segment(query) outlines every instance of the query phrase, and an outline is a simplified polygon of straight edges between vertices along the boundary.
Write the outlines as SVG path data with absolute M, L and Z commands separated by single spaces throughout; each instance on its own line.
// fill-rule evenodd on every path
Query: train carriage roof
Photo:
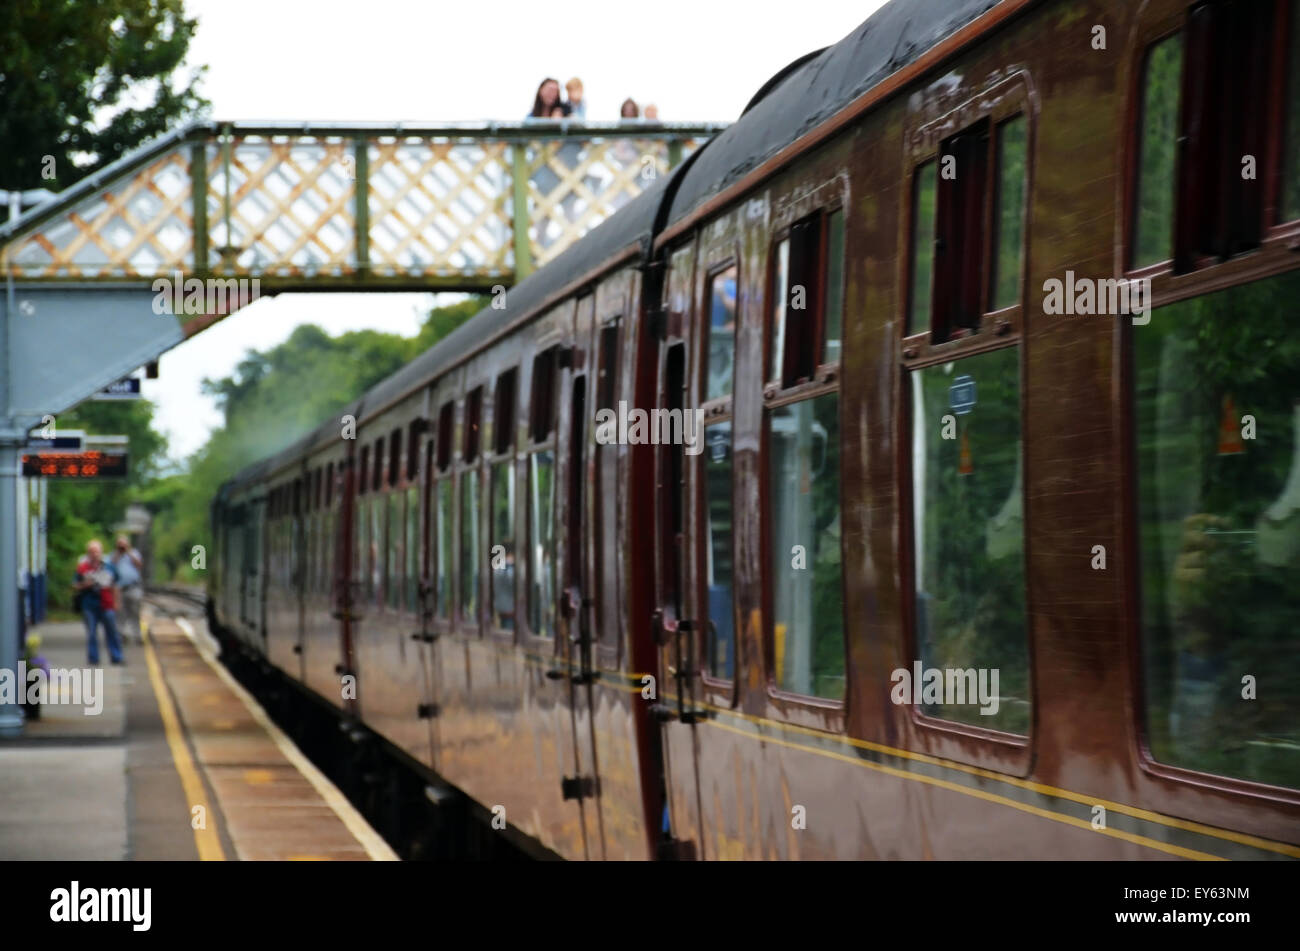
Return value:
M 680 220 L 790 144 L 837 113 L 882 80 L 917 59 L 921 54 L 998 4 L 998 0 L 892 0 L 837 44 L 795 63 L 768 83 L 737 122 L 711 140 L 684 174 L 673 196 L 667 224 Z

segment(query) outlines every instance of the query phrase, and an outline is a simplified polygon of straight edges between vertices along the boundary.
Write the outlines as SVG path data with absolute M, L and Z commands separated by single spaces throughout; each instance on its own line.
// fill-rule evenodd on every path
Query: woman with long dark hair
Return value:
M 547 77 L 541 82 L 536 93 L 533 107 L 528 118 L 549 118 L 555 105 L 565 108 L 560 96 L 560 86 L 557 79 Z M 567 108 L 564 115 L 568 114 Z

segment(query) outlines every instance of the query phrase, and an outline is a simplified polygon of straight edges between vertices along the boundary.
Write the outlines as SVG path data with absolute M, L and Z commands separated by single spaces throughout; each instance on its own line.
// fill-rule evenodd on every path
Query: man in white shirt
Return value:
M 133 637 L 141 642 L 143 638 L 139 626 L 142 591 L 142 559 L 138 551 L 131 547 L 129 539 L 124 535 L 119 535 L 116 540 L 115 550 L 109 561 L 117 572 L 121 596 L 119 608 L 119 616 L 121 633 L 124 640 Z

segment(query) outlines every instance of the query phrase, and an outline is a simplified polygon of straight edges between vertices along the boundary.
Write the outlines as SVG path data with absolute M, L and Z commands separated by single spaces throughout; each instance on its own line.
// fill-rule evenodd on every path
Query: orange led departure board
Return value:
M 127 477 L 127 453 L 118 451 L 87 450 L 79 453 L 51 452 L 24 454 L 22 458 L 22 473 L 24 477 L 38 477 L 62 479 L 92 479 L 123 478 Z

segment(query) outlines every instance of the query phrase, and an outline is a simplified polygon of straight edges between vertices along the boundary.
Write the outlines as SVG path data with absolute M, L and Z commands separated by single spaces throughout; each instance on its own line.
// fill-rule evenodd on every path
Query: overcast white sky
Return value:
M 489 2 L 396 0 L 186 0 L 186 10 L 200 22 L 189 63 L 209 66 L 202 88 L 216 119 L 419 121 L 520 119 L 529 111 L 538 81 L 545 76 L 583 79 L 590 120 L 614 120 L 624 97 L 657 104 L 663 120 L 734 120 L 757 88 L 784 65 L 809 51 L 838 41 L 882 4 L 882 0 L 834 0 L 718 2 L 714 0 L 572 0 L 551 4 L 498 0 Z M 265 349 L 285 339 L 298 324 L 314 322 L 332 334 L 365 327 L 413 335 L 434 297 L 420 294 L 287 294 L 261 300 L 162 357 L 160 379 L 143 381 L 144 394 L 159 404 L 157 427 L 170 435 L 170 454 L 179 460 L 201 446 L 221 416 L 199 389 L 201 378 L 227 376 L 248 348 Z

